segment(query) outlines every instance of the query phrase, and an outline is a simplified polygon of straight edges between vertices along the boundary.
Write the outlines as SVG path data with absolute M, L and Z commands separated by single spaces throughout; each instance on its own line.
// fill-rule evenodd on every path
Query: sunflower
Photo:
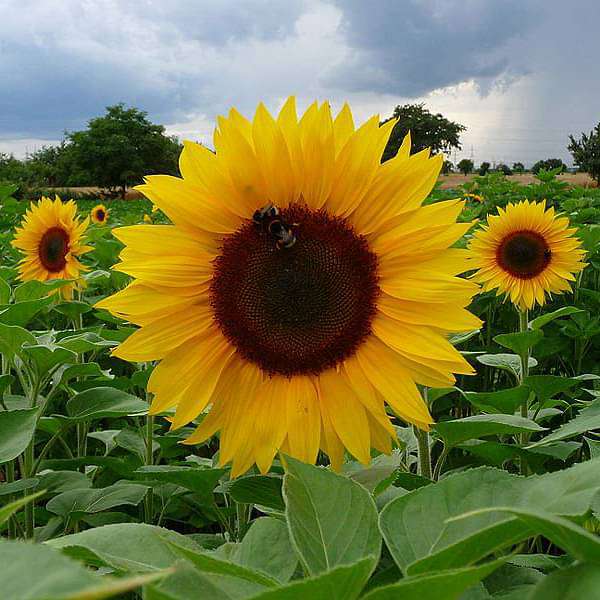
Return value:
M 546 201 L 539 203 L 525 201 L 515 204 L 509 203 L 506 209 L 498 208 L 498 215 L 488 217 L 487 224 L 475 233 L 470 244 L 474 264 L 478 269 L 473 278 L 483 285 L 484 290 L 497 289 L 497 295 L 504 294 L 521 310 L 531 309 L 536 302 L 542 306 L 545 302 L 545 294 L 560 293 L 570 290 L 570 283 L 585 266 L 583 259 L 585 252 L 580 248 L 581 242 L 573 235 L 577 230 L 569 227 L 569 218 L 557 216 L 553 208 L 546 209 Z
M 89 222 L 87 218 L 81 222 L 76 216 L 77 206 L 73 200 L 63 203 L 57 195 L 53 201 L 44 196 L 37 204 L 31 204 L 15 234 L 12 245 L 26 254 L 19 264 L 19 280 L 24 281 L 34 280 L 43 281 L 54 279 L 68 279 L 77 280 L 81 272 L 87 270 L 78 260 L 78 256 L 90 250 L 90 246 L 83 245 L 82 238 Z M 68 284 L 59 289 L 64 298 L 70 298 L 76 284 Z
M 109 211 L 104 205 L 100 204 L 91 209 L 90 213 L 91 221 L 97 224 L 101 225 L 106 223 L 109 215 Z
M 485 199 L 481 196 L 477 194 L 471 193 L 465 193 L 464 196 L 464 198 L 469 199 L 469 198 L 475 201 L 479 202 L 483 202 L 484 200 Z
M 478 286 L 455 275 L 468 269 L 466 250 L 448 249 L 471 225 L 455 223 L 464 203 L 456 200 L 421 206 L 437 179 L 444 157 L 430 157 L 427 149 L 411 156 L 409 135 L 396 156 L 383 164 L 379 163 L 394 121 L 380 126 L 377 115 L 356 129 L 347 104 L 333 120 L 329 105 L 313 103 L 299 120 L 291 97 L 274 119 L 261 103 L 251 123 L 233 108 L 227 118 L 220 116 L 214 136 L 215 153 L 196 143 L 186 142 L 179 161 L 182 178 L 160 175 L 147 177 L 140 189 L 172 221 L 173 225 L 138 225 L 118 229 L 114 234 L 126 245 L 115 268 L 136 278 L 127 288 L 97 304 L 141 327 L 114 351 L 115 356 L 132 361 L 161 360 L 149 379 L 148 390 L 154 395 L 151 414 L 175 409 L 172 428 L 184 427 L 210 406 L 210 410 L 186 442 L 199 444 L 220 430 L 220 464 L 232 463 L 232 477 L 244 472 L 255 462 L 262 473 L 267 472 L 278 450 L 307 462 L 315 462 L 319 449 L 327 453 L 335 469 L 341 466 L 345 448 L 362 463 L 369 463 L 371 447 L 389 453 L 395 433 L 385 404 L 401 419 L 426 430 L 433 421 L 416 384 L 436 387 L 453 385 L 455 373 L 473 373 L 472 368 L 447 340 L 448 332 L 471 330 L 481 323 L 465 309 Z

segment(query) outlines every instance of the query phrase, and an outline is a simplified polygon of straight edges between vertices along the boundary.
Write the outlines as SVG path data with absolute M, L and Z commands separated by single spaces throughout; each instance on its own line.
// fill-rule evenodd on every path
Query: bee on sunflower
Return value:
M 298 119 L 294 98 L 288 99 L 275 119 L 261 103 L 251 122 L 233 108 L 227 117 L 220 117 L 214 136 L 215 153 L 196 143 L 186 142 L 180 158 L 181 178 L 164 175 L 149 176 L 139 189 L 172 221 L 172 225 L 138 225 L 116 229 L 115 234 L 126 246 L 115 269 L 136 278 L 127 288 L 96 304 L 141 327 L 114 351 L 115 356 L 132 361 L 160 361 L 149 379 L 148 390 L 153 394 L 152 415 L 174 409 L 172 428 L 184 427 L 210 408 L 186 443 L 200 443 L 220 431 L 220 464 L 232 463 L 232 477 L 256 464 L 262 473 L 268 471 L 278 450 L 313 464 L 320 449 L 327 453 L 334 468 L 341 467 L 345 448 L 362 463 L 369 463 L 371 447 L 389 453 L 396 436 L 386 405 L 403 420 L 427 431 L 433 420 L 416 384 L 442 388 L 454 384 L 454 373 L 472 374 L 473 369 L 447 339 L 448 333 L 476 329 L 481 322 L 466 309 L 479 286 L 457 275 L 469 268 L 467 250 L 450 248 L 472 225 L 455 223 L 465 202 L 456 200 L 421 206 L 436 182 L 444 157 L 430 157 L 429 149 L 410 155 L 410 136 L 406 137 L 395 159 L 380 163 L 394 121 L 380 125 L 376 115 L 356 129 L 348 104 L 333 118 L 328 103 L 315 103 Z
M 104 205 L 100 204 L 92 208 L 90 215 L 91 221 L 96 224 L 103 225 L 108 221 L 109 213 L 110 212 Z
M 77 280 L 87 268 L 79 262 L 78 257 L 92 248 L 84 244 L 83 237 L 89 223 L 88 217 L 81 222 L 76 216 L 77 206 L 73 200 L 63 203 L 57 195 L 54 201 L 44 196 L 37 204 L 31 203 L 20 225 L 16 230 L 12 245 L 23 253 L 24 257 L 18 265 L 20 281 L 62 279 Z M 68 300 L 79 285 L 76 281 L 60 288 L 61 295 Z

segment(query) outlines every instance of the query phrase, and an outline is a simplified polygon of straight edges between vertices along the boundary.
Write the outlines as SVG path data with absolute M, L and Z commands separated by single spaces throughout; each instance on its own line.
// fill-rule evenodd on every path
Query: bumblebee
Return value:
M 291 225 L 287 224 L 280 216 L 280 212 L 278 208 L 270 203 L 260 209 L 256 210 L 253 216 L 253 222 L 265 232 L 272 236 L 275 240 L 278 248 L 283 249 L 291 248 L 296 242 L 296 238 Z

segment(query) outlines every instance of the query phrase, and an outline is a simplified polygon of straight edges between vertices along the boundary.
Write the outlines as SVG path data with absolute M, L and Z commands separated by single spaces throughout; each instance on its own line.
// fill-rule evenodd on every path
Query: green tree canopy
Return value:
M 462 160 L 458 162 L 457 167 L 458 170 L 465 175 L 469 174 L 473 171 L 474 165 L 473 161 L 469 159 L 462 159 Z
M 480 164 L 480 166 L 478 172 L 479 175 L 482 176 L 486 175 L 489 172 L 491 165 L 489 162 L 485 161 Z
M 551 159 L 540 160 L 535 163 L 532 168 L 532 173 L 536 174 L 541 170 L 549 171 L 555 169 L 562 169 L 559 172 L 566 170 L 566 166 L 561 159 L 557 158 L 549 158 Z
M 516 173 L 521 173 L 525 172 L 525 167 L 523 163 L 521 162 L 514 162 L 512 166 L 512 171 Z
M 433 153 L 444 152 L 449 152 L 452 148 L 461 149 L 459 138 L 461 133 L 466 129 L 463 125 L 449 120 L 439 114 L 433 114 L 422 103 L 396 106 L 392 116 L 384 121 L 384 123 L 392 119 L 399 119 L 393 128 L 382 158 L 382 163 L 394 157 L 398 151 L 406 134 L 411 131 L 412 151 L 416 152 L 430 147 Z
M 580 139 L 575 139 L 573 135 L 570 135 L 570 143 L 568 147 L 573 156 L 575 164 L 582 170 L 586 172 L 600 185 L 600 123 L 587 135 L 583 132 Z
M 67 135 L 70 156 L 74 167 L 79 171 L 87 174 L 90 183 L 113 190 L 119 187 L 123 196 L 127 187 L 140 182 L 144 175 L 156 173 L 177 173 L 177 160 L 181 148 L 176 138 L 165 135 L 164 126 L 151 123 L 146 113 L 135 108 L 126 108 L 123 104 L 107 107 L 105 116 L 95 118 L 89 121 L 87 130 L 72 132 Z

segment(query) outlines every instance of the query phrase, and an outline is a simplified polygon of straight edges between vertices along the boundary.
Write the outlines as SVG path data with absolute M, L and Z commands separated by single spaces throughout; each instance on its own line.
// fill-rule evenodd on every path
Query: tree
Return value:
M 406 134 L 410 131 L 411 135 L 411 148 L 414 153 L 430 147 L 433 153 L 448 152 L 453 148 L 462 149 L 459 140 L 460 133 L 466 129 L 463 125 L 451 121 L 439 114 L 433 114 L 421 103 L 398 106 L 394 109 L 393 116 L 382 122 L 384 123 L 392 119 L 397 119 L 397 123 L 393 128 L 382 158 L 382 163 L 394 157 L 398 151 Z
M 502 172 L 503 174 L 508 176 L 512 175 L 512 171 L 508 165 L 502 163 L 498 165 L 497 164 L 496 171 L 498 172 Z
M 444 160 L 441 172 L 446 175 L 447 174 L 453 173 L 455 170 L 455 165 L 449 160 Z
M 474 165 L 473 161 L 469 159 L 462 159 L 462 160 L 458 162 L 457 167 L 458 170 L 465 175 L 469 174 L 473 171 Z
M 514 162 L 512 166 L 512 171 L 516 173 L 524 173 L 525 171 L 525 167 L 523 163 L 519 162 Z
M 91 119 L 86 130 L 67 134 L 69 151 L 73 166 L 83 177 L 88 176 L 90 184 L 105 187 L 112 191 L 120 187 L 120 193 L 124 197 L 126 188 L 141 181 L 144 175 L 156 173 L 177 173 L 177 161 L 181 148 L 176 138 L 165 135 L 164 127 L 150 122 L 147 117 L 147 113 L 134 108 L 126 108 L 123 104 L 107 107 L 105 116 Z
M 482 176 L 486 175 L 489 171 L 491 166 L 489 162 L 482 162 L 478 171 L 478 175 Z
M 570 135 L 570 143 L 568 147 L 573 156 L 575 164 L 582 170 L 586 172 L 600 185 L 600 123 L 587 135 L 583 132 L 579 141 Z
M 549 158 L 551 159 L 540 160 L 535 163 L 532 168 L 532 172 L 536 174 L 542 169 L 547 171 L 555 169 L 560 169 L 559 173 L 566 170 L 566 166 L 561 159 L 557 158 Z

